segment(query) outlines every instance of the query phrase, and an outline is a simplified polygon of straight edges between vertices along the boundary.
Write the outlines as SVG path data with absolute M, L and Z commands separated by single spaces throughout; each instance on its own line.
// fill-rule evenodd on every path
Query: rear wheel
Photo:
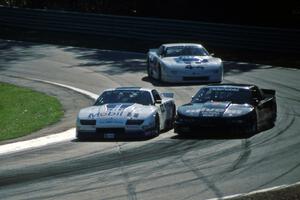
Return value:
M 172 114 L 170 119 L 168 119 L 167 123 L 166 130 L 171 130 L 174 126 L 175 117 L 176 113 L 176 109 L 175 105 L 173 105 L 172 110 Z
M 158 80 L 161 81 L 162 80 L 161 75 L 162 77 L 161 72 L 161 66 L 159 64 L 158 69 L 158 73 L 157 71 L 158 75 Z
M 271 120 L 270 124 L 274 126 L 277 119 L 277 105 L 278 104 L 274 103 L 272 108 L 273 112 L 271 119 Z
M 155 119 L 155 136 L 158 136 L 160 133 L 160 121 L 158 116 L 156 116 Z
M 147 74 L 149 79 L 152 79 L 152 72 L 150 68 L 150 64 L 148 59 L 147 61 Z

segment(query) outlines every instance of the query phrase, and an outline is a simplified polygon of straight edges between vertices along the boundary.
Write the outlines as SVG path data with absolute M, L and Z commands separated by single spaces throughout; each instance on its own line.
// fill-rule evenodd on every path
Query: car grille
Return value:
M 80 120 L 80 124 L 85 125 L 95 125 L 96 124 L 96 120 Z
M 194 125 L 201 126 L 216 126 L 216 125 L 224 123 L 225 119 L 224 118 L 216 117 L 190 117 L 182 115 L 179 115 L 178 117 L 179 121 L 187 122 L 189 123 L 193 123 Z
M 96 131 L 98 134 L 112 133 L 117 134 L 123 134 L 125 133 L 125 129 L 123 128 L 97 128 Z
M 141 125 L 144 121 L 145 120 L 127 120 L 126 125 Z
M 183 81 L 208 81 L 209 79 L 209 77 L 207 76 L 199 76 L 195 77 L 185 76 L 183 77 Z

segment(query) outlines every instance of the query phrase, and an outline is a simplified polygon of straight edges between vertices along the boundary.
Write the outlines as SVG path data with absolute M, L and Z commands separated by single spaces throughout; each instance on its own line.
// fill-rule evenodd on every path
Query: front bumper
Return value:
M 109 128 L 97 128 L 89 130 L 84 130 L 81 128 L 76 127 L 76 137 L 79 139 L 128 139 L 143 138 L 148 137 L 155 136 L 156 133 L 154 128 L 146 129 L 145 130 L 140 128 L 133 129 L 129 129 L 124 127 L 115 128 L 111 127 Z
M 162 75 L 162 80 L 166 82 L 175 83 L 184 83 L 203 82 L 203 83 L 210 82 L 222 82 L 223 78 L 223 75 L 219 73 L 200 73 L 196 74 L 186 73 L 179 73 L 175 74 L 163 72 Z
M 183 134 L 187 133 L 192 134 L 199 135 L 207 133 L 212 133 L 210 132 L 223 134 L 226 133 L 248 133 L 252 130 L 254 122 L 251 117 L 246 116 L 248 117 L 233 117 L 235 118 L 227 117 L 228 118 L 222 117 L 215 117 L 183 118 L 177 118 L 174 123 L 174 132 L 176 133 Z

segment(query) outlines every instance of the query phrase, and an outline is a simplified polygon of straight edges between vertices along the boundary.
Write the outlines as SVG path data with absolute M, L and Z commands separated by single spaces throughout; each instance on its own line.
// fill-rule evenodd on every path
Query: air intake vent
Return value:
M 127 120 L 126 125 L 141 125 L 144 121 L 145 120 Z
M 83 125 L 96 125 L 96 120 L 80 120 L 80 123 Z

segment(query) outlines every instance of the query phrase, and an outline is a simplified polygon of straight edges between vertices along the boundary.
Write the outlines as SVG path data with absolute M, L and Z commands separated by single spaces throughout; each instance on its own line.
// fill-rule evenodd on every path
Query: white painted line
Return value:
M 73 128 L 66 131 L 59 133 L 54 134 L 25 141 L 21 141 L 19 142 L 2 145 L 0 147 L 0 155 L 6 154 L 13 153 L 30 149 L 44 146 L 65 141 L 69 141 L 74 139 L 76 138 L 75 133 L 75 128 Z M 74 87 L 54 82 L 38 79 L 34 79 L 28 78 L 26 79 L 42 82 L 51 84 L 66 88 L 88 96 L 94 99 L 97 99 L 98 95 L 91 92 Z
M 55 85 L 69 89 L 70 89 L 77 92 L 88 96 L 96 100 L 97 99 L 99 95 L 93 93 L 85 90 L 81 89 L 71 86 L 67 85 L 54 82 L 45 80 L 38 79 L 26 78 L 30 80 L 37 81 L 47 83 L 54 85 Z
M 288 185 L 287 184 L 285 185 L 277 186 L 254 191 L 247 193 L 243 193 L 231 195 L 218 198 L 214 198 L 208 199 L 206 200 L 223 200 L 235 198 L 240 197 L 248 197 L 248 196 L 257 194 L 269 192 L 283 189 L 290 187 L 296 186 L 300 186 L 300 182 L 296 182 L 296 183 Z
M 19 142 L 2 145 L 0 147 L 0 155 L 6 154 L 13 153 L 39 147 L 45 146 L 51 144 L 65 141 L 69 141 L 75 139 L 75 127 L 64 132 L 50 135 L 38 138 L 25 141 L 21 141 Z

